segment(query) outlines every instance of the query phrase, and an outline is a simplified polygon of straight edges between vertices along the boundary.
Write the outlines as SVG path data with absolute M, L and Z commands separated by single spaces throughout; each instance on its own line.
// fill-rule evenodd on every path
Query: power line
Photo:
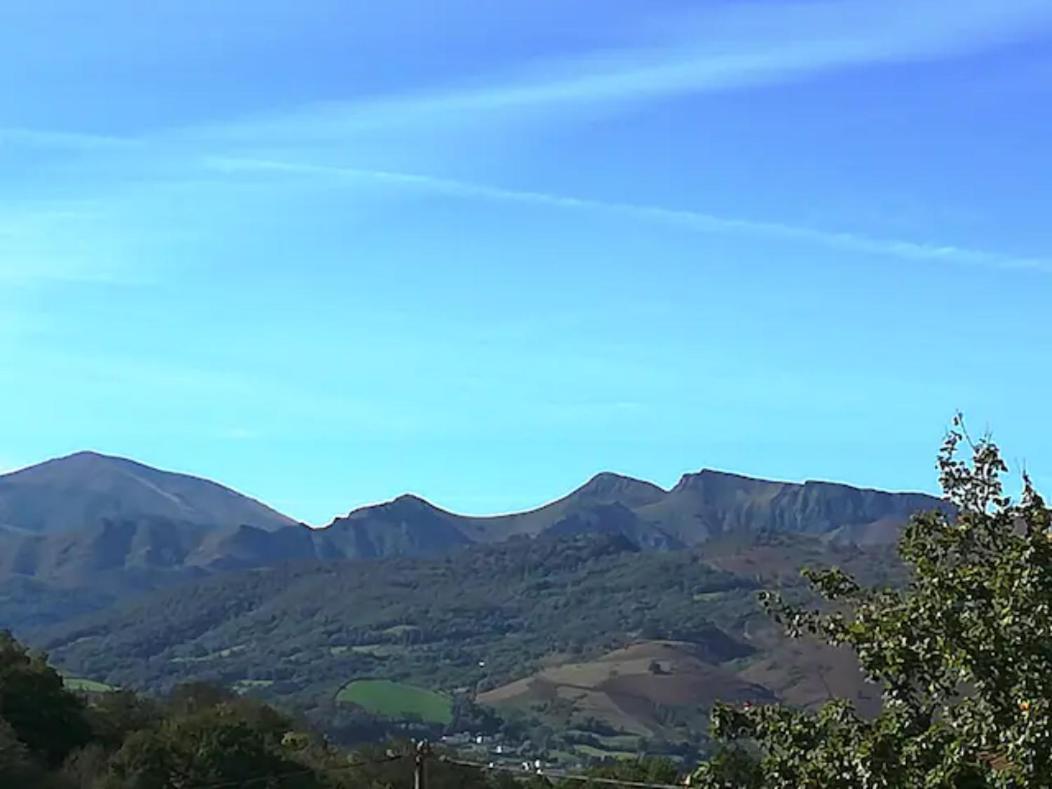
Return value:
M 641 789 L 683 789 L 683 784 L 664 784 L 598 777 L 554 771 L 545 771 L 536 773 L 543 776 L 563 780 L 589 782 L 624 787 L 637 787 Z M 449 764 L 477 769 L 510 773 L 525 777 L 523 770 L 512 767 L 453 759 L 448 757 L 441 757 L 442 762 Z

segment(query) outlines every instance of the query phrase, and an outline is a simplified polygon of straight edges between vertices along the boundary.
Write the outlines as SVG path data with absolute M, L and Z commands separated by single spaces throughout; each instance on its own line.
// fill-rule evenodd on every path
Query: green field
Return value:
M 107 684 L 88 679 L 72 677 L 64 677 L 63 681 L 66 688 L 72 691 L 78 692 L 95 693 L 105 693 L 113 691 L 117 689 Z
M 397 645 L 382 643 L 377 644 L 355 645 L 347 645 L 333 646 L 329 647 L 329 653 L 334 656 L 339 656 L 351 653 L 356 654 L 363 654 L 382 659 L 401 654 L 405 652 L 407 648 Z
M 197 657 L 175 657 L 170 660 L 174 663 L 194 663 L 203 662 L 230 657 L 247 649 L 246 645 L 239 645 L 227 648 L 212 653 Z
M 573 747 L 575 752 L 589 757 L 595 759 L 608 759 L 610 758 L 628 760 L 636 759 L 639 755 L 637 751 L 614 751 L 606 750 L 587 745 L 578 744 Z
M 352 703 L 374 713 L 396 719 L 414 715 L 427 722 L 446 725 L 452 722 L 452 704 L 450 699 L 442 694 L 405 684 L 384 680 L 357 680 L 349 683 L 336 694 L 337 702 Z

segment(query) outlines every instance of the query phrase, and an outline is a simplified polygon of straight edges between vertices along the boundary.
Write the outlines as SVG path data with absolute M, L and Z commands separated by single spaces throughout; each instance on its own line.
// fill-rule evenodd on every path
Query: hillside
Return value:
M 605 729 L 645 732 L 685 742 L 704 737 L 704 711 L 715 697 L 775 698 L 814 668 L 807 664 L 763 664 L 780 646 L 755 604 L 756 574 L 728 572 L 717 567 L 721 551 L 739 558 L 774 550 L 794 564 L 837 562 L 871 579 L 886 579 L 887 552 L 826 545 L 812 537 L 783 536 L 753 544 L 663 552 L 645 552 L 620 535 L 578 535 L 569 537 L 519 538 L 499 545 L 470 547 L 454 557 L 315 562 L 221 575 L 35 633 L 32 637 L 68 673 L 124 687 L 162 691 L 183 680 L 202 679 L 243 688 L 306 713 L 334 732 L 359 713 L 335 703 L 337 694 L 355 680 L 390 680 L 469 701 L 475 692 L 501 715 L 525 716 L 527 727 L 580 728 L 593 718 Z M 531 703 L 559 698 L 569 703 L 569 719 L 553 708 L 531 709 Z M 626 679 L 588 674 L 597 662 L 608 668 L 620 662 Z M 652 659 L 667 665 L 668 674 L 644 677 Z M 645 654 L 640 649 L 673 650 L 665 655 Z M 691 711 L 675 700 L 686 692 Z M 795 576 L 781 585 L 800 587 Z M 743 672 L 756 665 L 756 678 Z
M 477 698 L 480 703 L 500 710 L 515 709 L 538 712 L 568 731 L 588 731 L 597 721 L 620 733 L 638 737 L 674 739 L 678 736 L 687 737 L 686 731 L 704 729 L 706 711 L 717 701 L 766 703 L 776 700 L 776 694 L 760 683 L 749 682 L 721 664 L 727 655 L 715 655 L 703 644 L 668 641 L 642 641 L 603 655 L 591 661 L 567 663 L 547 668 L 527 677 L 483 693 Z M 593 733 L 591 737 L 616 747 L 618 740 Z

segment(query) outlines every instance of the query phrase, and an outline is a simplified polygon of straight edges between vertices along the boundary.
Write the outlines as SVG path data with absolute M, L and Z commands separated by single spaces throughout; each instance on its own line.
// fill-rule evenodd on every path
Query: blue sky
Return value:
M 933 454 L 954 409 L 963 409 L 976 430 L 991 427 L 1009 455 L 1052 489 L 1052 427 L 1048 418 L 1052 292 L 1052 6 L 1044 0 L 557 0 L 416 0 L 223 3 L 212 0 L 42 0 L 0 7 L 0 370 L 0 468 L 12 468 L 90 447 L 219 479 L 309 522 L 321 523 L 357 505 L 412 491 L 454 510 L 482 513 L 536 506 L 608 468 L 672 485 L 682 473 L 708 467 L 793 480 L 824 478 L 877 487 L 935 490 Z

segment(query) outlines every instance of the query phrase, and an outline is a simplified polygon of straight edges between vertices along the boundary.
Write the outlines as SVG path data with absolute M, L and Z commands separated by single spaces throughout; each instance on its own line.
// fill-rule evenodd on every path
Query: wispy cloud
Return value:
M 94 152 L 148 147 L 176 157 L 193 148 L 245 145 L 260 150 L 323 144 L 346 146 L 362 143 L 347 135 L 404 131 L 410 134 L 409 144 L 436 136 L 446 126 L 478 128 L 490 136 L 501 119 L 520 120 L 523 113 L 562 125 L 576 113 L 608 110 L 627 103 L 793 82 L 858 66 L 932 60 L 980 50 L 1052 29 L 1052 3 L 1042 0 L 811 0 L 804 2 L 754 3 L 706 3 L 686 17 L 662 17 L 654 32 L 633 44 L 602 49 L 566 58 L 525 58 L 515 67 L 496 72 L 489 71 L 451 85 L 422 85 L 384 95 L 279 108 L 243 118 L 229 118 L 152 132 L 142 138 L 48 130 L 0 127 L 0 145 L 36 146 Z
M 430 169 L 428 157 L 443 156 L 439 129 L 447 123 L 477 131 L 473 139 L 517 139 L 497 130 L 502 118 L 518 119 L 524 110 L 547 124 L 559 124 L 585 108 L 616 107 L 626 102 L 792 81 L 859 65 L 937 58 L 992 46 L 1052 25 L 1052 3 L 1040 0 L 813 0 L 807 2 L 706 4 L 689 19 L 642 36 L 635 46 L 596 52 L 567 60 L 536 62 L 465 85 L 357 102 L 340 102 L 282 110 L 269 115 L 155 132 L 140 138 L 21 129 L 0 129 L 0 146 L 40 146 L 85 153 L 84 160 L 106 161 L 107 177 L 154 183 L 163 178 L 184 178 L 203 160 L 213 169 L 296 173 L 360 179 L 464 197 L 611 213 L 713 233 L 725 233 L 812 244 L 845 252 L 884 255 L 901 260 L 943 262 L 1002 268 L 1052 269 L 1048 259 L 1015 256 L 960 246 L 863 235 L 633 203 L 581 198 L 557 192 L 525 191 L 407 172 L 341 166 L 342 151 L 354 148 L 357 161 L 370 163 L 366 150 L 373 142 L 388 166 L 414 171 Z M 54 215 L 27 230 L 24 222 L 0 226 L 0 282 L 126 280 L 133 272 L 113 268 L 128 255 L 100 248 L 99 227 L 90 227 L 93 250 L 77 248 L 67 222 Z M 389 164 L 394 148 L 414 160 Z M 111 233 L 100 242 L 117 244 L 126 227 Z M 305 158 L 328 163 L 321 165 L 297 163 Z M 357 131 L 379 130 L 374 139 Z M 112 167 L 102 154 L 116 153 Z
M 632 45 L 610 47 L 566 58 L 523 59 L 515 68 L 486 72 L 451 85 L 421 85 L 385 95 L 280 108 L 244 118 L 230 118 L 155 131 L 142 138 L 68 131 L 0 127 L 0 146 L 33 146 L 84 151 L 99 151 L 163 145 L 249 143 L 261 149 L 274 145 L 327 141 L 347 143 L 347 133 L 408 127 L 426 138 L 429 128 L 419 126 L 426 117 L 432 131 L 444 123 L 491 129 L 502 113 L 558 111 L 558 118 L 632 102 L 798 81 L 818 75 L 868 65 L 932 60 L 981 50 L 1052 29 L 1052 5 L 1046 0 L 818 0 L 773 3 L 711 2 L 685 16 L 659 16 L 652 32 Z
M 801 3 L 713 3 L 664 34 L 663 40 L 650 45 L 596 51 L 572 58 L 529 62 L 514 71 L 453 88 L 427 90 L 372 99 L 313 105 L 294 111 L 188 131 L 239 138 L 245 135 L 281 135 L 284 131 L 312 135 L 411 124 L 423 117 L 448 120 L 462 125 L 491 119 L 496 112 L 548 108 L 583 110 L 612 104 L 799 81 L 820 74 L 859 66 L 936 59 L 995 46 L 1052 27 L 1052 6 L 1045 0 L 887 0 L 878 4 L 867 0 L 823 0 Z
M 456 197 L 545 206 L 560 209 L 614 214 L 640 221 L 668 224 L 704 233 L 728 234 L 779 241 L 806 243 L 838 251 L 883 256 L 911 262 L 928 262 L 1010 269 L 1026 269 L 1052 273 L 1052 259 L 1016 256 L 959 246 L 900 239 L 874 237 L 852 233 L 830 231 L 793 225 L 721 216 L 702 212 L 627 202 L 612 202 L 544 192 L 511 189 L 419 174 L 246 158 L 211 157 L 205 161 L 208 166 L 227 173 L 271 173 L 364 181 Z

